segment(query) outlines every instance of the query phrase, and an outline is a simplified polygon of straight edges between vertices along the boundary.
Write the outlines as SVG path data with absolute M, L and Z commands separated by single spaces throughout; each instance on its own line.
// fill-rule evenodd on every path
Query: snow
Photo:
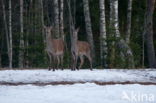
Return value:
M 54 72 L 53 71 L 49 71 L 45 69 L 40 69 L 42 70 L 0 70 L 0 103 L 156 103 L 156 85 L 147 85 L 131 84 L 123 85 L 119 84 L 113 85 L 98 85 L 93 83 L 98 82 L 127 82 L 127 81 L 131 82 L 135 82 L 156 83 L 156 70 L 154 69 L 135 69 L 131 70 L 123 69 L 108 69 L 98 70 L 94 69 L 93 71 L 87 70 L 72 71 L 68 70 L 63 70 L 65 71 L 58 70 Z M 48 83 L 50 84 L 54 82 L 75 82 L 75 84 L 71 85 L 68 84 L 64 85 L 41 85 L 31 85 L 34 83 L 39 83 L 43 84 Z M 19 83 L 19 85 L 14 86 L 12 85 L 3 85 L 6 83 Z M 25 85 L 20 85 L 20 82 L 21 83 L 25 83 Z M 84 84 L 79 83 L 84 81 Z
M 53 72 L 54 71 L 49 71 L 45 69 L 41 69 L 43 70 L 1 70 L 0 73 L 0 83 L 6 82 L 9 83 L 37 83 L 43 83 L 60 82 L 64 81 L 67 82 L 71 82 L 69 81 L 76 82 L 90 82 L 94 81 L 103 82 L 128 82 L 126 81 L 133 82 L 149 82 L 156 83 L 156 70 L 152 69 L 140 70 L 129 70 L 119 69 L 121 70 L 115 69 L 108 69 L 98 70 L 94 69 L 93 71 L 87 70 L 82 70 L 76 71 L 66 70 L 62 71 L 60 70 Z
M 53 85 L 41 86 L 26 85 L 20 86 L 0 86 L 0 103 L 156 103 L 156 86 L 153 85 L 147 86 L 135 84 L 136 85 L 110 85 L 100 86 L 93 83 L 88 83 L 84 84 L 64 85 L 51 86 Z M 147 95 L 147 99 L 149 95 L 153 95 L 154 96 L 152 100 L 146 99 L 146 98 L 142 100 L 139 96 L 143 94 L 143 95 Z M 136 95 L 136 97 L 131 97 L 131 92 L 134 92 Z M 124 94 L 122 93 L 127 93 L 127 95 L 129 99 L 125 98 L 123 98 Z

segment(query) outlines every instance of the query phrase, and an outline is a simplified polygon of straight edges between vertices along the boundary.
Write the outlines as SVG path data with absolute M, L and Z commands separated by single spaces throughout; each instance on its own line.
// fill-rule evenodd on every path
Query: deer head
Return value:
M 53 28 L 51 25 L 50 27 L 44 26 L 46 37 L 51 37 L 51 32 Z
M 73 40 L 76 41 L 78 40 L 78 36 L 79 28 L 77 28 L 77 29 L 73 31 Z

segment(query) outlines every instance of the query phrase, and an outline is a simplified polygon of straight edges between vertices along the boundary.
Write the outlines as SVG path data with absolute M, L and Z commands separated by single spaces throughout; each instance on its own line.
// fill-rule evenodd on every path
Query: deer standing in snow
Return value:
M 73 62 L 72 70 L 75 70 L 76 68 L 78 57 L 80 57 L 80 61 L 81 61 L 79 66 L 78 69 L 79 70 L 83 64 L 84 62 L 84 57 L 85 55 L 88 59 L 90 63 L 90 70 L 92 70 L 92 61 L 91 52 L 91 48 L 89 43 L 84 41 L 80 41 L 78 40 L 78 36 L 79 28 L 75 30 L 74 28 L 73 33 L 71 37 L 72 37 L 71 40 L 71 50 Z
M 62 37 L 63 38 L 54 39 L 52 38 L 51 33 L 53 28 L 51 27 L 53 26 L 48 27 L 44 26 L 44 27 L 46 34 L 46 50 L 50 60 L 49 63 L 50 63 L 49 66 L 49 70 L 51 70 L 52 63 L 53 60 L 54 65 L 56 62 L 57 66 L 57 69 L 60 64 L 61 62 L 62 67 L 63 65 L 63 60 L 65 48 L 64 47 L 64 38 Z M 52 67 L 53 69 L 53 71 L 55 71 L 55 67 L 56 66 Z M 63 71 L 63 67 L 62 68 Z

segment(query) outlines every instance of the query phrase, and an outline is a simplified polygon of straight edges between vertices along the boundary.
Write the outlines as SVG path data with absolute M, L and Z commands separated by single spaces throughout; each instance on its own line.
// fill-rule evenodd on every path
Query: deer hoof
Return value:
M 47 69 L 50 71 L 51 69 L 52 68 Z

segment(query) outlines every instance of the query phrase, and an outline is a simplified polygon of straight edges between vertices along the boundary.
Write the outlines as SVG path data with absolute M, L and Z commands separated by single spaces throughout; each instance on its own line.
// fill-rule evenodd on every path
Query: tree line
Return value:
M 91 53 L 93 60 L 93 68 L 143 68 L 147 67 L 154 68 L 156 67 L 155 47 L 156 43 L 155 37 L 156 31 L 156 23 L 155 0 L 141 0 L 143 1 L 135 0 L 17 0 L 19 1 L 11 0 L 1 0 L 0 5 L 0 28 L 0 67 L 19 68 L 42 68 L 48 66 L 49 59 L 47 58 L 47 54 L 45 50 L 46 46 L 46 37 L 45 33 L 44 26 L 50 27 L 51 25 L 54 29 L 54 32 L 52 32 L 52 37 L 57 39 L 58 38 L 64 38 L 67 47 L 64 58 L 64 68 L 70 68 L 71 64 L 71 58 L 72 58 L 70 49 L 72 44 L 71 43 L 72 28 L 80 28 L 77 36 L 79 40 L 83 41 L 87 41 L 91 46 Z M 86 59 L 84 67 L 88 69 L 89 63 Z

